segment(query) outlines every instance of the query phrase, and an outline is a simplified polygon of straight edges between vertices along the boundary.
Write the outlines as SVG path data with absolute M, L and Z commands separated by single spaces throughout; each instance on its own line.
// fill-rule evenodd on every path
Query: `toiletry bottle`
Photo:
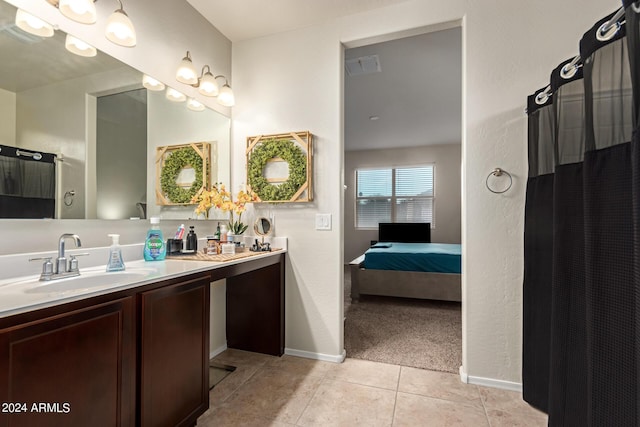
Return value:
M 220 223 L 218 222 L 215 234 L 214 235 L 214 240 L 216 240 L 220 241 L 221 237 Z
M 189 226 L 190 230 L 187 236 L 186 241 L 186 248 L 187 250 L 197 252 L 197 235 L 196 235 L 194 230 L 194 226 Z
M 181 240 L 184 238 L 185 228 L 184 224 L 181 224 L 176 232 L 175 237 L 174 235 L 174 240 Z
M 151 227 L 147 234 L 144 247 L 144 259 L 147 261 L 151 261 L 164 260 L 166 255 L 166 247 L 162 232 L 159 227 L 160 218 L 156 217 L 151 217 L 150 219 Z
M 223 223 L 220 229 L 220 240 L 222 243 L 226 243 L 227 241 L 227 235 L 228 231 L 226 225 L 224 224 Z
M 109 249 L 109 258 L 106 268 L 106 272 L 121 271 L 125 270 L 125 266 L 123 260 L 121 249 L 119 243 L 119 234 L 108 234 L 108 236 L 112 238 L 112 243 Z

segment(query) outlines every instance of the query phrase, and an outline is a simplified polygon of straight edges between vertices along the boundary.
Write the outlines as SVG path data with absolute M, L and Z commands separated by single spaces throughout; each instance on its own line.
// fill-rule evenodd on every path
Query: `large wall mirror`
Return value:
M 23 31 L 15 25 L 16 7 L 0 0 L 0 146 L 0 218 L 119 219 L 139 218 L 160 215 L 164 218 L 184 219 L 194 217 L 194 206 L 160 206 L 156 204 L 156 147 L 206 141 L 211 144 L 211 181 L 228 183 L 230 179 L 230 119 L 206 107 L 203 111 L 188 110 L 186 102 L 177 103 L 168 100 L 164 92 L 144 89 L 140 72 L 101 52 L 92 57 L 81 57 L 65 49 L 66 34 L 58 30 L 53 37 L 38 37 Z M 53 215 L 41 215 L 38 209 L 29 208 L 30 199 L 47 199 Z M 52 168 L 46 167 L 45 162 L 51 158 L 48 154 L 56 155 Z

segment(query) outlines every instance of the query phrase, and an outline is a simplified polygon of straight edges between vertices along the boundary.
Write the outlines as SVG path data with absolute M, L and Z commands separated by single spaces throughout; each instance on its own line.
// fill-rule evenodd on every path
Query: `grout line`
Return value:
M 478 386 L 476 386 L 477 389 L 480 396 L 480 398 L 487 422 L 488 426 L 491 427 L 492 427 L 491 421 L 488 416 L 487 408 L 480 392 L 480 390 Z
M 395 394 L 394 399 L 394 403 L 391 422 L 391 427 L 394 425 L 396 417 L 396 412 L 397 404 L 399 389 L 399 385 L 402 374 L 402 370 L 403 368 L 401 365 L 400 370 L 398 377 L 398 380 L 396 386 Z
M 320 387 L 324 384 L 325 380 L 324 378 L 321 378 L 318 385 L 312 394 L 312 395 L 306 404 L 303 410 L 301 411 L 294 424 L 297 426 L 300 420 L 308 408 L 312 400 L 313 400 L 317 393 Z

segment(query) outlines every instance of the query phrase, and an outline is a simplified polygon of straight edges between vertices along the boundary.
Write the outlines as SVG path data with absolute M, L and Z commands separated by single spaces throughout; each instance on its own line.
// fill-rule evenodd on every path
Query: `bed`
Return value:
M 358 301 L 361 295 L 374 295 L 452 301 L 461 301 L 461 245 L 436 243 L 430 243 L 430 223 L 379 223 L 379 239 L 363 254 L 350 263 L 351 283 L 351 298 L 354 303 Z

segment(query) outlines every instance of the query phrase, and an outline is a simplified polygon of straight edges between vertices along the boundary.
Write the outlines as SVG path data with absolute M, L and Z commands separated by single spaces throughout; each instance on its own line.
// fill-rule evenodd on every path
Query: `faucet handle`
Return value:
M 37 257 L 33 258 L 30 258 L 29 261 L 44 260 L 45 260 L 42 267 L 42 273 L 41 277 L 49 277 L 54 274 L 53 273 L 53 264 L 51 261 L 52 257 Z
M 69 260 L 69 270 L 70 272 L 74 272 L 78 271 L 79 267 L 77 258 L 75 257 L 82 256 L 87 256 L 91 254 L 87 253 L 77 253 L 75 254 L 69 254 L 70 259 Z

